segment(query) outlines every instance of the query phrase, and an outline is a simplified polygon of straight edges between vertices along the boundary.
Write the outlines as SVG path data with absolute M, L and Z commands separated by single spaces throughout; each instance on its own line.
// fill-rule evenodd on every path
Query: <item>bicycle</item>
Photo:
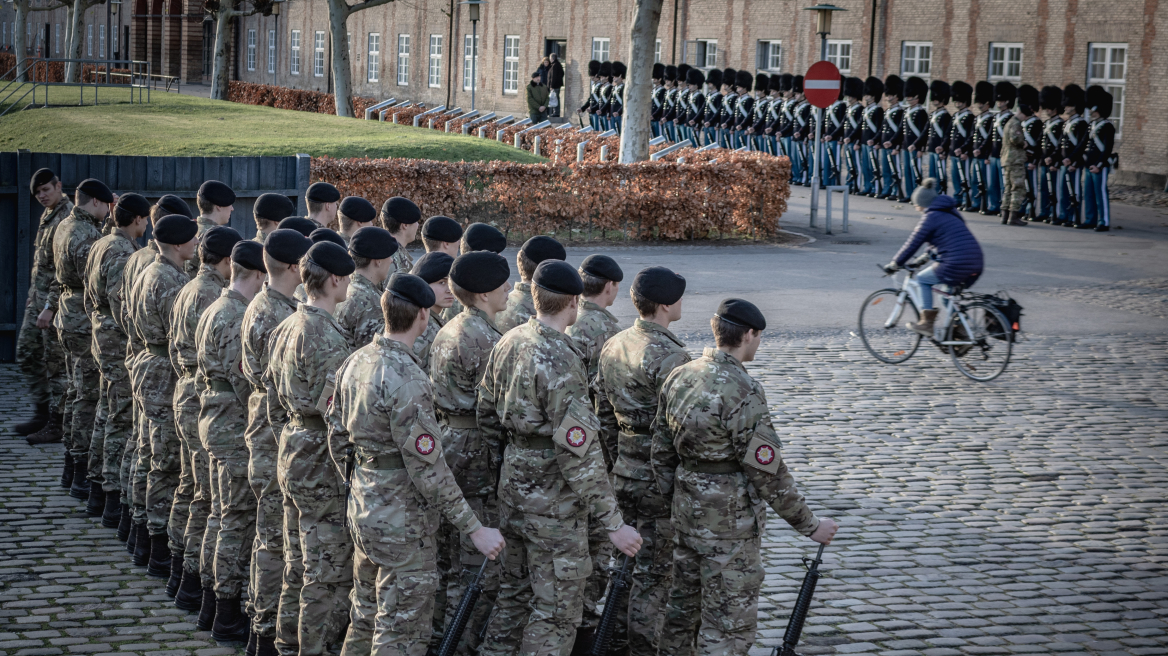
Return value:
M 933 288 L 942 295 L 942 299 L 930 341 L 944 353 L 948 353 L 957 369 L 971 380 L 987 382 L 999 377 L 1008 367 L 1015 338 L 1013 326 L 986 295 L 966 292 L 963 287 L 938 285 Z M 897 289 L 889 288 L 878 290 L 867 297 L 860 310 L 858 324 L 861 339 L 868 351 L 880 361 L 889 364 L 899 364 L 908 360 L 918 349 L 923 336 L 906 327 L 905 323 L 918 321 L 923 290 L 914 277 L 929 258 L 927 254 L 909 261 L 901 270 L 905 274 Z M 898 272 L 884 274 L 895 279 Z

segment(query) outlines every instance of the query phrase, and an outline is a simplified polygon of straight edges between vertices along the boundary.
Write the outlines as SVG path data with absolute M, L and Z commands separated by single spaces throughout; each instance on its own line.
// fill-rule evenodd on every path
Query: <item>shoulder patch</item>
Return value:
M 772 475 L 777 473 L 781 461 L 778 446 L 755 435 L 751 440 L 747 447 L 743 463 Z
M 590 410 L 579 401 L 573 401 L 564 419 L 553 435 L 553 442 L 565 448 L 577 457 L 583 457 L 587 452 L 592 441 L 596 439 L 598 432 L 595 426 L 596 422 Z
M 325 385 L 319 398 L 315 406 L 318 411 L 323 415 L 327 414 L 329 407 L 332 405 L 333 397 L 335 390 L 335 381 L 329 380 Z
M 429 464 L 433 464 L 441 454 L 439 435 L 437 431 L 420 422 L 415 424 L 415 426 L 403 450 L 422 459 Z

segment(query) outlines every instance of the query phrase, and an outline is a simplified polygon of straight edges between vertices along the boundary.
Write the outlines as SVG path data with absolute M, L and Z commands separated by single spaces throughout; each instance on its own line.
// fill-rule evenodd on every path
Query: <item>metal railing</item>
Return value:
M 49 107 L 49 87 L 76 87 L 79 91 L 78 107 L 85 104 L 85 89 L 93 88 L 93 105 L 99 104 L 99 88 L 118 88 L 130 90 L 129 103 L 151 103 L 151 89 L 160 81 L 165 82 L 167 91 L 177 78 L 152 74 L 152 63 L 145 61 L 66 58 L 25 57 L 26 66 L 21 70 L 15 71 L 13 78 L 0 92 L 8 94 L 0 99 L 0 105 L 8 104 L 0 113 L 1 117 L 29 97 L 29 103 L 24 108 L 36 106 L 38 88 L 42 90 L 44 98 L 41 107 Z M 54 63 L 64 64 L 63 75 L 68 74 L 68 64 L 78 64 L 80 82 L 60 81 L 50 81 L 50 66 Z M 0 77 L 7 77 L 19 63 Z M 92 76 L 90 82 L 83 81 L 87 74 Z M 86 66 L 93 66 L 91 70 L 86 70 Z M 18 97 L 12 97 L 23 90 Z

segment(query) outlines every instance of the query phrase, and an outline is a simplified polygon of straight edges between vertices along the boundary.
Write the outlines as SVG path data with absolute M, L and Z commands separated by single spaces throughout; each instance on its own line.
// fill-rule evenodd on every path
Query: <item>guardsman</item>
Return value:
M 771 138 L 765 132 L 772 109 L 773 103 L 777 102 L 778 92 L 778 79 L 777 75 L 766 76 L 761 74 L 756 80 L 756 92 L 759 86 L 758 79 L 762 80 L 761 92 L 764 94 L 757 100 L 752 124 L 748 129 L 753 142 L 753 149 L 774 155 L 774 151 L 771 147 Z
M 719 142 L 718 135 L 724 98 L 723 90 L 726 86 L 722 77 L 722 71 L 718 69 L 712 69 L 706 76 L 706 84 L 708 88 L 703 113 L 700 122 L 700 131 L 703 136 L 704 145 Z
M 756 128 L 765 116 L 770 102 L 768 91 L 769 81 L 768 75 L 759 73 L 755 75 L 753 92 L 754 98 L 754 105 L 751 115 L 744 121 L 743 137 L 744 143 L 750 150 L 767 152 L 765 145 L 758 137 L 756 133 Z
M 930 83 L 929 119 L 926 151 L 927 157 L 921 164 L 926 164 L 925 175 L 942 181 L 942 194 L 948 190 L 944 182 L 948 179 L 947 159 L 952 127 L 952 117 L 947 108 L 951 94 L 950 84 L 940 80 L 935 80 Z
M 598 112 L 599 123 L 601 131 L 606 131 L 612 128 L 609 117 L 609 113 L 611 106 L 613 63 L 609 61 L 605 61 L 600 64 L 599 74 L 600 78 L 600 84 L 598 88 L 598 97 L 599 101 Z
M 690 360 L 682 342 L 669 330 L 669 325 L 681 318 L 685 279 L 666 268 L 657 266 L 641 270 L 633 281 L 631 296 L 639 316 L 633 326 L 611 338 L 601 351 L 599 371 L 594 384 L 596 392 L 595 408 L 615 462 L 612 472 L 615 497 L 625 520 L 637 529 L 645 543 L 635 562 L 627 615 L 630 656 L 655 656 L 660 638 L 656 631 L 668 592 L 674 542 L 669 499 L 658 492 L 649 464 L 651 448 L 651 425 L 657 414 L 658 394 L 671 371 Z
M 1087 105 L 1085 92 L 1079 85 L 1071 84 L 1064 88 L 1063 100 L 1065 121 L 1060 145 L 1062 165 L 1060 188 L 1063 189 L 1063 198 L 1060 204 L 1060 217 L 1064 226 L 1068 227 L 1081 225 L 1081 212 L 1083 195 L 1082 182 L 1082 160 L 1085 152 L 1090 124 L 1083 116 Z
M 627 74 L 627 66 L 618 60 L 613 63 L 613 85 L 611 93 L 609 109 L 610 127 L 620 133 L 622 128 L 625 85 L 625 77 Z
M 588 63 L 589 93 L 587 99 L 577 110 L 577 114 L 585 113 L 588 114 L 590 125 L 594 130 L 598 130 L 596 118 L 596 113 L 598 102 L 597 92 L 599 83 L 598 78 L 600 62 L 596 60 L 590 60 Z
M 527 323 L 528 318 L 535 314 L 532 285 L 532 277 L 538 264 L 548 259 L 566 260 L 566 251 L 560 243 L 551 237 L 539 235 L 531 238 L 524 243 L 517 255 L 517 266 L 520 276 L 520 281 L 509 294 L 507 308 L 496 317 L 496 324 L 505 335 L 511 328 Z
M 971 168 L 972 175 L 970 179 L 972 190 L 973 206 L 982 214 L 987 214 L 989 207 L 989 159 L 992 149 L 995 113 L 991 108 L 994 96 L 994 85 L 987 81 L 977 81 L 974 90 L 974 109 L 976 113 L 971 145 L 972 149 Z
M 384 331 L 384 321 L 380 299 L 393 264 L 392 257 L 399 247 L 397 241 L 383 228 L 370 225 L 357 231 L 350 240 L 348 250 L 356 268 L 350 279 L 346 300 L 337 305 L 334 315 L 349 341 L 350 349 L 355 350 L 371 342 L 375 336 Z
M 676 96 L 674 115 L 674 122 L 676 133 L 676 142 L 691 138 L 686 125 L 686 117 L 688 112 L 690 89 L 688 83 L 690 66 L 684 63 L 677 66 L 677 78 L 678 92 Z
M 716 134 L 719 144 L 725 148 L 733 148 L 734 141 L 732 129 L 737 110 L 737 106 L 740 99 L 736 84 L 737 70 L 727 67 L 724 71 L 720 71 L 721 77 L 721 88 L 722 96 L 721 107 L 716 124 Z
M 677 99 L 680 90 L 677 81 L 677 67 L 672 65 L 666 65 L 664 76 L 664 103 L 661 120 L 663 134 L 672 142 L 677 142 L 677 137 L 675 119 L 676 115 Z
M 337 217 L 340 228 L 339 233 L 347 246 L 354 233 L 364 227 L 373 225 L 377 217 L 377 209 L 367 200 L 358 196 L 351 196 L 343 199 L 338 206 Z
M 952 117 L 948 151 L 950 155 L 949 169 L 954 197 L 959 199 L 959 210 L 972 210 L 974 206 L 972 192 L 974 181 L 970 168 L 970 158 L 972 150 L 975 117 L 970 109 L 972 103 L 973 89 L 967 82 L 957 81 L 951 85 L 951 99 L 957 111 Z
M 687 73 L 687 81 L 689 93 L 687 97 L 686 125 L 688 137 L 691 141 L 692 145 L 696 147 L 701 145 L 700 129 L 705 110 L 705 95 L 702 90 L 705 81 L 705 77 L 701 70 L 694 68 Z
M 905 109 L 902 103 L 904 95 L 904 82 L 899 76 L 890 75 L 885 79 L 884 94 L 885 112 L 880 137 L 880 158 L 884 185 L 879 198 L 894 200 L 901 198 L 902 162 L 898 155 L 903 139 L 902 125 Z
M 479 653 L 488 656 L 518 653 L 540 656 L 570 653 L 577 638 L 590 645 L 591 635 L 576 632 L 582 616 L 585 581 L 593 569 L 588 550 L 587 524 L 590 513 L 606 528 L 614 547 L 634 558 L 642 540 L 633 528 L 625 524 L 615 502 L 597 437 L 601 426 L 591 407 L 584 366 L 572 339 L 563 332 L 577 319 L 577 298 L 584 288 L 578 273 L 564 261 L 542 261 L 532 278 L 536 315 L 503 337 L 491 353 L 479 390 L 477 418 L 490 453 L 503 453 L 499 494 L 502 533 L 512 547 L 505 553 L 499 593 L 487 638 Z
M 1026 143 L 1027 162 L 1025 198 L 1025 207 L 1022 218 L 1033 221 L 1038 220 L 1039 168 L 1042 152 L 1042 135 L 1043 127 L 1042 120 L 1037 114 L 1040 107 L 1039 91 L 1031 85 L 1022 85 L 1018 91 L 1018 110 L 1023 115 L 1022 124 L 1023 135 Z
M 295 206 L 290 199 L 282 194 L 270 193 L 264 193 L 257 198 L 253 206 L 253 215 L 257 230 L 256 234 L 253 240 L 263 245 L 266 236 L 276 229 L 281 221 L 295 214 Z
M 923 164 L 921 154 L 927 150 L 928 141 L 929 113 L 924 104 L 929 91 L 929 85 L 922 79 L 913 75 L 906 81 L 904 101 L 906 108 L 902 118 L 903 124 L 901 131 L 903 136 L 902 147 L 902 175 L 903 181 L 901 202 L 907 202 L 921 177 L 920 171 Z
M 252 388 L 243 371 L 242 324 L 248 305 L 265 283 L 266 275 L 262 246 L 254 241 L 238 241 L 231 250 L 229 258 L 230 285 L 208 306 L 198 324 L 195 337 L 201 410 L 198 419 L 199 438 L 206 450 L 210 467 L 209 484 L 218 521 L 215 534 L 205 537 L 211 543 L 215 606 L 212 637 L 221 644 L 246 645 L 251 637 L 250 619 L 241 606 L 243 587 L 248 578 L 248 565 L 256 533 L 256 497 L 249 483 L 249 450 L 243 437 L 248 426 L 248 409 Z
M 1108 186 L 1108 178 L 1113 162 L 1115 127 L 1109 120 L 1113 105 L 1113 96 L 1102 87 L 1095 84 L 1087 89 L 1087 107 L 1090 113 L 1091 122 L 1088 140 L 1083 158 L 1084 222 L 1076 227 L 1091 228 L 1098 232 L 1110 231 L 1110 204 Z
M 884 109 L 881 102 L 884 92 L 884 82 L 877 77 L 869 76 L 864 83 L 863 132 L 861 138 L 861 167 L 863 178 L 862 194 L 875 198 L 881 196 L 883 176 L 880 157 L 881 151 L 881 135 L 884 117 Z
M 1026 196 L 1029 159 L 1028 148 L 1023 122 L 1028 117 L 1023 107 L 1032 112 L 1028 103 L 1029 98 L 1019 97 L 1018 106 L 1002 125 L 999 165 L 1002 171 L 1003 181 L 1001 205 L 1002 225 L 1023 226 L 1027 225 L 1022 219 Z M 1034 93 L 1033 102 L 1037 105 L 1037 91 L 1025 84 L 1023 88 Z M 999 116 L 994 122 L 1001 123 Z
M 768 129 L 775 138 L 779 156 L 788 157 L 792 168 L 792 181 L 794 176 L 797 159 L 792 150 L 792 145 L 790 137 L 793 118 L 791 111 L 793 107 L 793 80 L 794 76 L 788 73 L 783 73 L 780 77 L 780 93 L 781 97 L 780 108 L 772 122 L 768 125 Z
M 206 232 L 214 227 L 227 225 L 230 221 L 236 196 L 235 192 L 227 185 L 217 180 L 208 180 L 201 185 L 197 193 L 196 204 L 199 210 L 199 215 L 196 220 L 198 225 L 197 239 L 201 239 Z M 200 269 L 200 261 L 197 253 L 196 258 L 186 263 L 186 272 L 191 279 L 196 277 Z
M 444 323 L 441 317 L 441 312 L 452 305 L 454 297 L 450 290 L 448 278 L 454 258 L 444 252 L 432 252 L 426 254 L 416 262 L 411 272 L 432 287 L 436 299 L 430 307 L 430 320 L 426 328 L 414 344 L 414 353 L 424 370 L 429 371 L 429 356 L 431 344 Z
M 269 340 L 269 359 L 266 377 L 275 392 L 286 422 L 278 439 L 277 479 L 283 493 L 285 566 L 276 634 L 276 646 L 281 655 L 319 656 L 338 651 L 348 614 L 348 597 L 352 582 L 352 540 L 345 526 L 345 484 L 328 454 L 326 414 L 336 386 L 336 371 L 349 353 L 348 341 L 333 316 L 336 305 L 345 299 L 350 277 L 356 266 L 344 247 L 327 241 L 315 242 L 298 264 L 308 300 L 274 330 Z M 269 404 L 270 418 L 275 407 Z M 273 426 L 284 419 L 272 420 Z
M 735 105 L 735 112 L 732 120 L 735 149 L 745 147 L 747 138 L 746 129 L 751 125 L 756 100 L 752 94 L 754 80 L 749 71 L 741 70 L 736 73 L 735 83 L 738 99 Z
M 658 137 L 662 135 L 662 127 L 661 122 L 665 106 L 666 87 L 664 85 L 665 65 L 659 62 L 653 65 L 652 74 L 652 78 L 653 88 L 651 94 L 651 130 L 654 138 Z
M 758 596 L 764 576 L 760 553 L 767 504 L 801 534 L 823 544 L 829 543 L 838 528 L 833 520 L 814 516 L 780 454 L 781 444 L 773 426 L 763 388 L 742 366 L 754 358 L 767 322 L 756 306 L 742 299 L 726 299 L 711 321 L 717 348 L 706 348 L 701 359 L 676 367 L 663 383 L 653 427 L 651 465 L 659 495 L 672 501 L 672 525 L 676 532 L 671 581 L 658 654 L 688 653 L 699 614 L 696 653 L 745 656 L 755 641 Z M 724 582 L 721 586 L 709 584 L 711 580 Z
M 864 120 L 864 80 L 858 77 L 847 77 L 844 86 L 844 93 L 847 106 L 842 141 L 849 174 L 847 182 L 850 193 L 857 194 L 863 193 L 862 186 L 865 175 L 863 146 Z
M 1039 196 L 1037 220 L 1056 225 L 1062 223 L 1057 212 L 1062 193 L 1057 181 L 1059 168 L 1059 144 L 1061 140 L 1064 121 L 1060 115 L 1063 107 L 1062 96 L 1062 88 L 1051 85 L 1041 88 L 1039 102 L 1040 112 L 1043 122 L 1039 171 Z
M 417 236 L 421 219 L 421 212 L 417 205 L 408 199 L 401 197 L 393 197 L 386 200 L 382 207 L 381 214 L 382 227 L 388 230 L 398 243 L 400 247 L 394 256 L 394 267 L 391 273 L 401 272 L 406 273 L 412 268 L 413 262 L 407 249 Z
M 841 179 L 842 169 L 840 143 L 844 137 L 846 127 L 848 102 L 845 98 L 847 77 L 840 79 L 840 86 L 837 99 L 823 112 L 824 120 L 821 133 L 822 143 L 820 147 L 822 156 L 821 173 L 821 182 L 823 186 L 838 184 Z
M 337 226 L 337 216 L 341 195 L 335 186 L 327 182 L 319 181 L 309 186 L 305 197 L 308 214 L 307 218 L 315 223 L 318 228 L 327 228 L 335 230 Z
M 1012 109 L 1017 95 L 1017 87 L 1008 81 L 998 81 L 994 87 L 994 96 L 995 102 L 992 138 L 987 170 L 987 206 L 983 212 L 987 215 L 998 215 L 1001 211 L 1001 203 L 1004 181 L 1001 160 L 1002 143 L 1005 126 L 1013 115 Z
M 813 165 L 808 149 L 808 140 L 813 137 L 814 126 L 811 119 L 812 107 L 805 97 L 804 92 L 804 76 L 796 75 L 792 82 L 793 98 L 794 104 L 792 108 L 792 141 L 799 160 L 799 173 L 796 179 L 798 184 L 805 186 L 810 186 L 811 169 Z
M 35 409 L 34 418 L 13 427 L 17 433 L 28 437 L 28 444 L 33 445 L 59 442 L 62 438 L 62 412 L 68 385 L 65 353 L 52 323 L 58 308 L 58 291 L 54 292 L 56 277 L 52 248 L 55 232 L 60 222 L 72 213 L 73 203 L 62 191 L 61 181 L 53 171 L 43 168 L 35 172 L 30 181 L 30 192 L 43 207 L 34 242 L 34 256 L 28 300 L 16 347 L 16 358 L 33 397 Z M 71 453 L 67 451 L 63 487 L 70 487 L 74 472 Z

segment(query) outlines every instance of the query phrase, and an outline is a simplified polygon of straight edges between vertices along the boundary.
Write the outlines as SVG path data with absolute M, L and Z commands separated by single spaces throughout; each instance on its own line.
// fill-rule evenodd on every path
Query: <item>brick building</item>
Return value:
M 1168 106 L 1168 11 L 1155 0 L 1118 0 L 1088 3 L 1070 0 L 834 0 L 848 11 L 835 14 L 828 55 L 844 72 L 855 76 L 898 74 L 953 80 L 1003 79 L 1036 85 L 1103 84 L 1117 97 L 1113 118 L 1120 128 L 1120 166 L 1115 181 L 1163 187 L 1168 176 L 1168 114 L 1154 108 Z M 554 49 L 562 54 L 566 70 L 565 109 L 579 107 L 586 94 L 585 70 L 588 59 L 628 59 L 628 34 L 634 0 L 488 0 L 477 28 L 478 44 L 472 47 L 467 8 L 456 0 L 399 0 L 352 15 L 348 23 L 355 94 L 470 108 L 472 52 L 476 51 L 476 108 L 504 113 L 525 114 L 523 87 L 543 56 Z M 785 0 L 664 0 L 655 56 L 658 61 L 774 72 L 803 72 L 819 56 L 814 14 L 802 8 L 816 3 Z M 232 34 L 231 76 L 240 80 L 327 91 L 332 91 L 327 3 L 323 0 L 292 0 L 281 3 L 279 15 L 240 18 Z M 119 29 L 130 35 L 133 58 L 148 58 L 158 70 L 197 83 L 210 73 L 207 54 L 214 24 L 194 0 L 134 0 L 132 16 L 121 15 Z M 33 14 L 40 23 L 64 22 L 64 12 Z M 0 9 L 0 22 L 11 25 L 11 4 Z M 101 20 L 107 4 L 89 10 Z

